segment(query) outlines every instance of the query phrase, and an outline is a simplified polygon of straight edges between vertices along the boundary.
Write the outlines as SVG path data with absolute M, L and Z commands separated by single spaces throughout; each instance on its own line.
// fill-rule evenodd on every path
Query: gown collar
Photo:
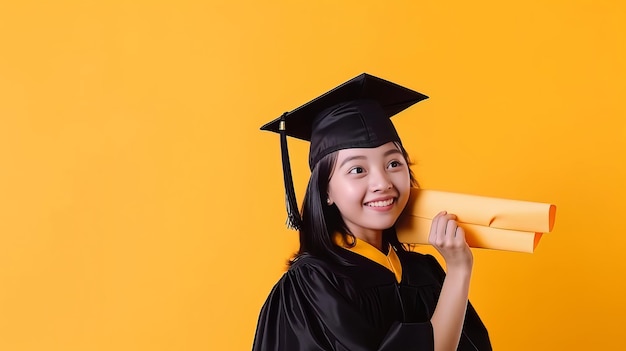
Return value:
M 360 255 L 385 267 L 394 274 L 397 282 L 400 283 L 402 276 L 402 266 L 394 248 L 390 244 L 389 246 L 387 255 L 377 249 L 366 241 L 355 238 L 355 243 L 353 247 L 350 242 L 346 243 L 340 233 L 335 233 L 334 238 L 334 242 L 339 246 L 345 249 Z M 349 236 L 347 240 L 351 240 Z

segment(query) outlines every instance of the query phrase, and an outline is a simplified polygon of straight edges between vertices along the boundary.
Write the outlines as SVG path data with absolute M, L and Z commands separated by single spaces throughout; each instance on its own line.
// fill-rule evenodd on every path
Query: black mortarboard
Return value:
M 393 115 L 428 97 L 423 94 L 371 75 L 363 73 L 303 105 L 262 126 L 260 129 L 281 133 L 281 146 L 288 216 L 288 226 L 299 229 L 301 222 L 294 190 L 288 153 L 286 136 L 290 136 L 308 141 L 310 141 L 309 165 L 312 170 L 320 159 L 334 151 L 350 148 L 371 148 L 380 146 L 391 141 L 401 141 L 390 119 Z

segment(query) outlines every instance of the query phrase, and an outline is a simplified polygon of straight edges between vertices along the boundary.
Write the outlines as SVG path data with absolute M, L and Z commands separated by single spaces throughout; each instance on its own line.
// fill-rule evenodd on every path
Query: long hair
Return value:
M 314 167 L 311 174 L 301 209 L 302 213 L 302 224 L 299 232 L 300 246 L 298 251 L 290 263 L 294 262 L 297 258 L 305 254 L 309 254 L 342 264 L 348 264 L 338 253 L 340 249 L 333 240 L 333 234 L 338 233 L 342 234 L 344 243 L 355 243 L 355 237 L 348 229 L 344 222 L 338 209 L 335 205 L 329 206 L 326 202 L 329 184 L 337 159 L 337 152 L 333 152 L 322 158 Z M 383 240 L 401 250 L 405 249 L 398 241 L 394 227 L 383 231 Z M 406 151 L 400 143 L 394 143 L 402 153 L 408 166 L 412 165 Z M 412 187 L 419 187 L 413 173 L 409 166 L 410 179 Z

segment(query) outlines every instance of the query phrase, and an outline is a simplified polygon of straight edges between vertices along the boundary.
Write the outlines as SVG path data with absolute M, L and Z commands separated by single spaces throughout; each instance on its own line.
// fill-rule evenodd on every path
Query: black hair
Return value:
M 304 254 L 309 254 L 342 264 L 348 264 L 338 253 L 339 248 L 335 243 L 332 236 L 336 233 L 341 233 L 344 243 L 355 243 L 355 238 L 344 223 L 338 208 L 334 205 L 329 206 L 326 202 L 329 183 L 337 158 L 338 152 L 333 152 L 323 157 L 314 167 L 311 174 L 302 206 L 302 224 L 299 231 L 300 246 L 298 251 L 290 262 L 290 264 Z M 383 241 L 390 244 L 399 250 L 405 250 L 404 246 L 398 242 L 394 226 L 383 231 Z M 411 164 L 408 154 L 402 145 L 398 142 L 394 143 L 402 153 L 408 166 Z M 409 166 L 410 179 L 412 187 L 419 187 L 413 172 Z

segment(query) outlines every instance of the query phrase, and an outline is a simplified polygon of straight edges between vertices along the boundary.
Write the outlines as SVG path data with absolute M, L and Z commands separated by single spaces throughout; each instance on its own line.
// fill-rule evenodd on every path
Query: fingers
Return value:
M 456 229 L 455 233 L 455 237 L 460 241 L 466 242 L 465 236 L 465 232 L 463 228 L 459 226 Z
M 432 220 L 430 229 L 428 242 L 432 245 L 434 245 L 435 240 L 437 236 L 437 231 L 439 220 L 440 220 L 442 216 L 446 215 L 448 213 L 445 211 L 438 213 Z
M 442 211 L 433 218 L 429 234 L 429 243 L 438 248 L 446 246 L 448 247 L 457 246 L 460 244 L 465 244 L 465 234 L 462 228 L 458 226 L 456 215 L 447 213 L 446 211 Z
M 458 227 L 457 222 L 454 220 L 449 220 L 446 225 L 445 231 L 446 235 L 446 239 L 450 241 L 451 240 L 453 240 L 456 236 L 456 231 Z
M 471 270 L 473 262 L 473 257 L 465 238 L 465 231 L 458 225 L 456 216 L 443 211 L 438 214 L 433 218 L 429 235 L 429 243 L 435 247 L 444 258 L 448 269 L 458 269 Z

